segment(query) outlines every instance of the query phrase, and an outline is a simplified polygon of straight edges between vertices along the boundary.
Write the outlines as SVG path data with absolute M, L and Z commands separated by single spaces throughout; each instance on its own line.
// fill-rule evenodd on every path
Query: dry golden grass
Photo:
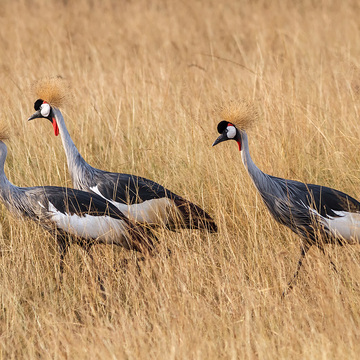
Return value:
M 143 265 L 141 273 L 131 264 L 125 273 L 115 268 L 119 260 L 132 255 L 116 248 L 98 246 L 95 250 L 96 266 L 105 279 L 108 296 L 104 302 L 95 284 L 94 268 L 82 251 L 74 246 L 66 260 L 68 265 L 61 290 L 56 280 L 58 259 L 53 239 L 35 224 L 13 219 L 2 206 L 0 241 L 0 308 L 1 359 L 92 359 L 357 359 L 360 352 L 360 246 L 327 248 L 340 270 L 340 276 L 331 271 L 328 259 L 315 249 L 310 251 L 294 291 L 282 302 L 280 295 L 295 268 L 299 253 L 299 238 L 271 219 L 242 164 L 236 144 L 225 143 L 213 148 L 218 120 L 211 111 L 217 103 L 229 99 L 252 98 L 257 104 L 261 117 L 248 133 L 253 160 L 261 169 L 273 175 L 332 186 L 360 199 L 360 97 L 360 7 L 356 1 L 195 1 L 43 1 L 5 1 L 0 2 L 0 121 L 7 124 L 11 132 L 6 170 L 9 179 L 18 186 L 49 185 L 71 185 L 60 138 L 55 138 L 48 120 L 25 121 L 33 112 L 34 97 L 29 89 L 35 81 L 45 76 L 62 76 L 72 84 L 71 96 L 63 112 L 73 139 L 88 162 L 103 169 L 138 174 L 155 180 L 206 208 L 219 223 L 219 234 L 210 235 L 187 231 L 175 234 L 163 231 L 160 242 L 173 250 L 173 256 L 167 260 L 164 253 Z

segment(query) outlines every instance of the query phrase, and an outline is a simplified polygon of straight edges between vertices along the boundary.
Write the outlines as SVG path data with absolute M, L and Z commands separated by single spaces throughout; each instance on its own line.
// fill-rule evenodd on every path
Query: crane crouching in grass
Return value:
M 232 102 L 221 110 L 221 116 L 223 120 L 218 125 L 217 129 L 220 135 L 213 143 L 213 147 L 223 141 L 234 140 L 238 144 L 243 163 L 269 211 L 276 221 L 288 227 L 301 237 L 301 255 L 294 275 L 283 294 L 284 295 L 292 288 L 302 264 L 304 257 L 313 244 L 324 253 L 324 244 L 359 244 L 360 238 L 360 203 L 355 199 L 344 193 L 328 187 L 310 184 L 275 177 L 264 173 L 254 164 L 249 152 L 248 137 L 246 131 L 248 125 L 257 120 L 257 112 L 253 105 L 245 101 L 238 102 Z M 336 272 L 336 267 L 330 259 L 333 268 Z
M 39 98 L 34 105 L 36 111 L 28 120 L 43 118 L 50 120 L 53 126 L 55 135 L 60 134 L 65 151 L 69 170 L 74 188 L 94 193 L 109 201 L 130 219 L 153 226 L 163 226 L 173 231 L 183 228 L 199 229 L 213 232 L 217 232 L 217 226 L 213 219 L 200 207 L 177 195 L 155 182 L 142 177 L 126 174 L 109 172 L 94 168 L 87 163 L 77 149 L 66 127 L 64 119 L 58 107 L 66 95 L 66 83 L 60 78 L 50 78 L 38 82 L 35 91 Z
M 152 254 L 154 250 L 154 245 L 146 229 L 128 219 L 120 210 L 98 195 L 69 188 L 48 186 L 26 187 L 18 187 L 12 184 L 7 178 L 4 171 L 4 166 L 7 154 L 7 147 L 3 141 L 8 138 L 4 129 L 0 129 L 0 199 L 14 216 L 28 218 L 36 222 L 55 236 L 58 245 L 60 258 L 60 275 L 62 275 L 64 264 L 64 258 L 69 246 L 72 242 L 79 245 L 92 257 L 90 250 L 94 244 L 112 244 L 124 247 L 129 250 L 134 250 L 146 254 Z M 103 290 L 101 279 L 97 277 Z

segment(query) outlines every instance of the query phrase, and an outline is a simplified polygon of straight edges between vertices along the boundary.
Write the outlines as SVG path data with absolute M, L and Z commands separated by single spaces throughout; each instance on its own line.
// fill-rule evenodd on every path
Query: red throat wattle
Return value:
M 52 121 L 52 122 L 54 130 L 55 136 L 58 136 L 59 134 L 59 129 L 55 118 L 53 116 Z
M 239 149 L 240 152 L 241 150 L 241 142 L 239 141 L 237 141 Z

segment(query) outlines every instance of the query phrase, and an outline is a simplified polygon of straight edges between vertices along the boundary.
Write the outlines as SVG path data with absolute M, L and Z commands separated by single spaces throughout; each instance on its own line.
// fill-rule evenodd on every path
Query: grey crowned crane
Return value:
M 4 166 L 7 155 L 7 147 L 3 141 L 7 139 L 6 132 L 0 128 L 0 199 L 14 216 L 26 218 L 33 220 L 55 236 L 58 246 L 60 258 L 60 275 L 62 275 L 64 264 L 64 258 L 71 243 L 75 243 L 79 245 L 92 257 L 90 250 L 94 244 L 112 244 L 147 254 L 153 253 L 154 245 L 146 230 L 130 220 L 117 208 L 100 196 L 79 190 L 68 188 L 51 186 L 19 187 L 12 184 L 5 175 Z
M 177 230 L 181 228 L 204 229 L 210 232 L 217 232 L 217 226 L 213 219 L 202 209 L 198 206 L 165 188 L 152 180 L 133 175 L 104 171 L 90 166 L 81 155 L 75 145 L 68 131 L 63 117 L 58 107 L 64 95 L 62 79 L 50 78 L 39 82 L 36 92 L 39 99 L 33 104 L 36 111 L 28 120 L 43 118 L 50 120 L 53 126 L 55 135 L 60 134 L 65 151 L 69 170 L 74 188 L 96 194 L 109 201 L 130 219 L 153 226 L 164 226 L 171 230 Z
M 254 163 L 249 152 L 248 137 L 245 130 L 249 124 L 256 120 L 257 114 L 253 105 L 245 101 L 231 103 L 222 109 L 221 114 L 223 120 L 218 124 L 217 129 L 220 135 L 214 142 L 213 146 L 228 140 L 233 140 L 237 142 L 243 163 L 269 211 L 276 221 L 288 227 L 301 237 L 301 255 L 294 275 L 283 294 L 284 295 L 292 288 L 306 254 L 313 245 L 317 246 L 324 253 L 324 244 L 358 244 L 360 240 L 360 204 L 357 200 L 342 192 L 328 187 L 279 178 L 263 173 Z M 336 267 L 330 259 L 332 265 L 336 272 Z

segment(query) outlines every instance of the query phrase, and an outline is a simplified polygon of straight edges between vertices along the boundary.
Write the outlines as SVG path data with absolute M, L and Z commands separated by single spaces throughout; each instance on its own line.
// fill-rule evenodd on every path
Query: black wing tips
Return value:
M 173 199 L 173 200 L 177 208 L 180 213 L 182 218 L 181 220 L 181 224 L 183 228 L 189 228 L 194 229 L 205 230 L 211 233 L 217 233 L 218 229 L 217 225 L 210 215 L 198 206 L 184 199 L 178 198 Z
M 156 252 L 156 248 L 153 240 L 157 240 L 155 235 L 151 230 L 151 229 L 130 221 L 126 221 L 126 231 L 127 235 L 126 240 L 127 244 L 126 248 L 129 250 L 133 250 L 139 252 L 143 254 L 147 254 L 151 256 Z

